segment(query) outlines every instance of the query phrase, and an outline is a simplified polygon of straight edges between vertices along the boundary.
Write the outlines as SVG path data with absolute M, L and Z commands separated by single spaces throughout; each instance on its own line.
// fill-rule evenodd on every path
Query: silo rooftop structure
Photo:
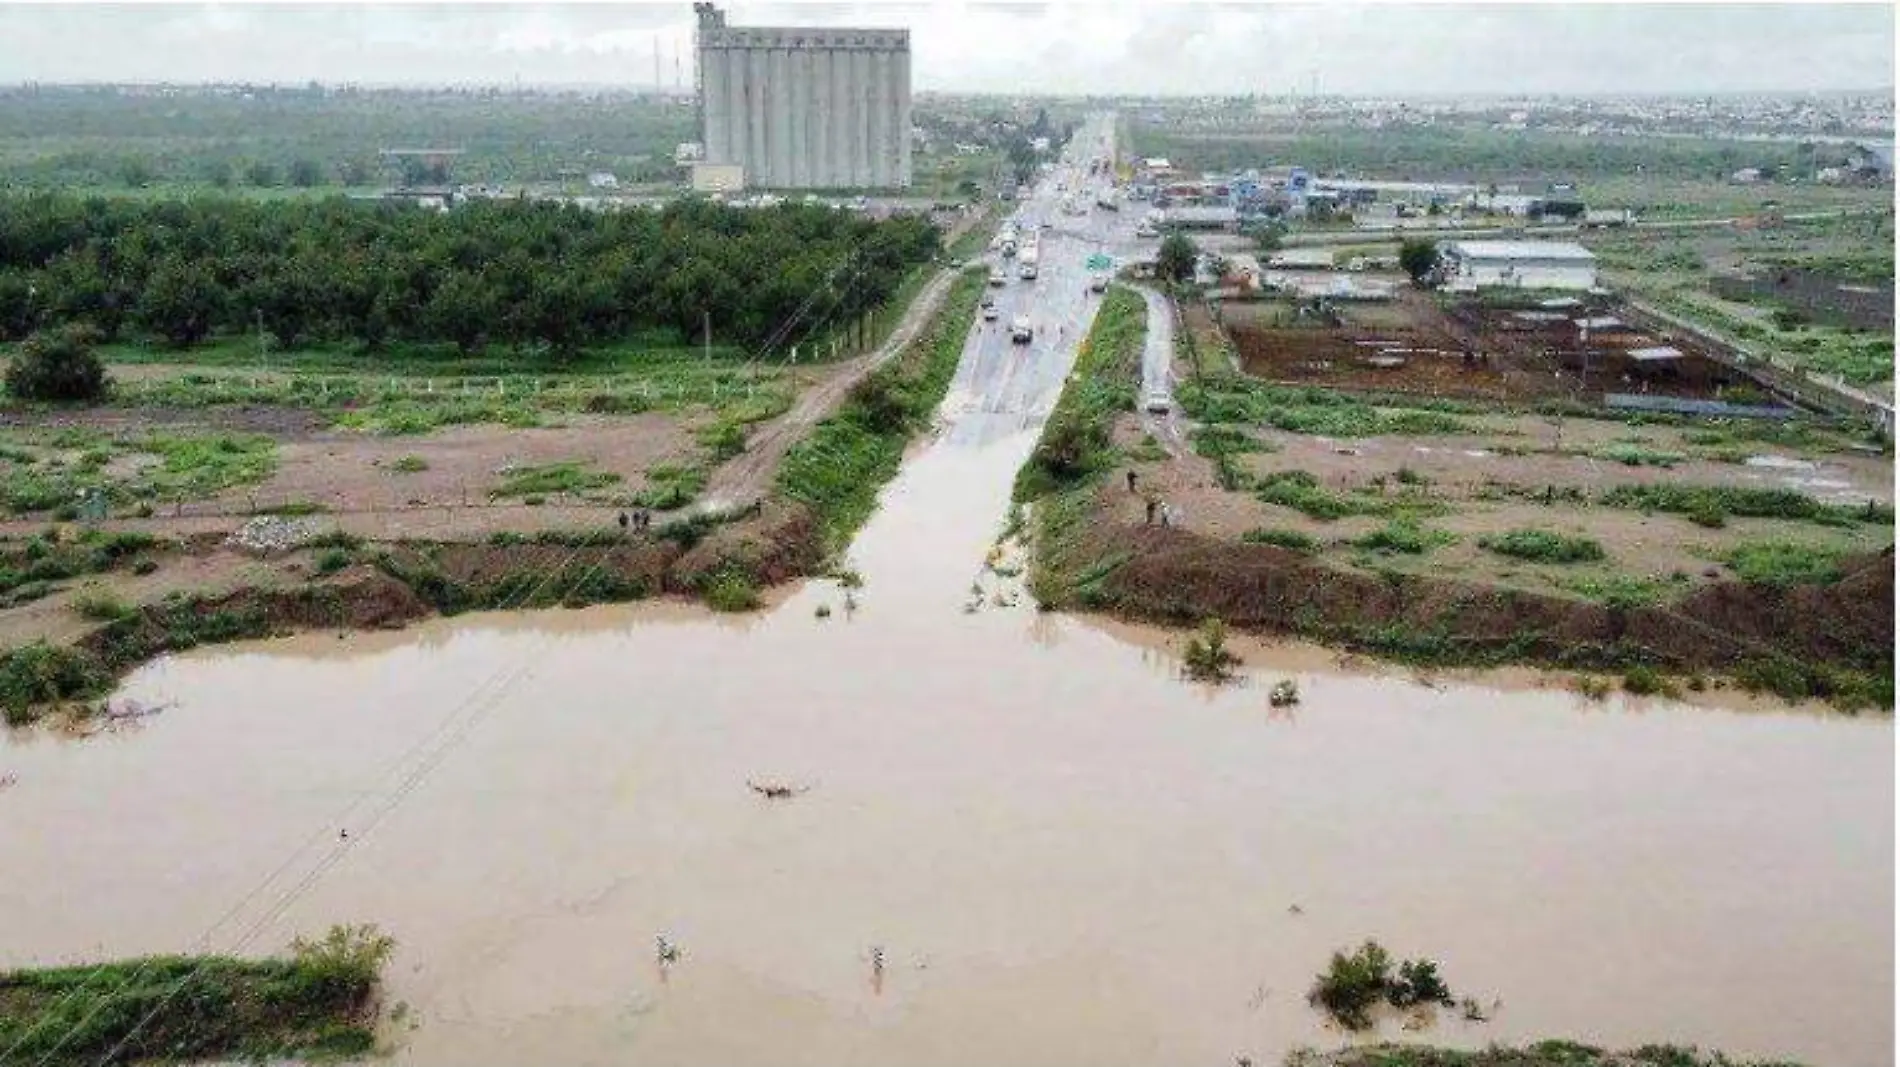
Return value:
M 908 187 L 911 180 L 911 106 L 909 30 L 900 29 L 817 27 L 728 27 L 723 12 L 711 3 L 695 4 L 702 143 L 706 164 L 741 167 L 746 187 L 769 189 L 891 189 Z

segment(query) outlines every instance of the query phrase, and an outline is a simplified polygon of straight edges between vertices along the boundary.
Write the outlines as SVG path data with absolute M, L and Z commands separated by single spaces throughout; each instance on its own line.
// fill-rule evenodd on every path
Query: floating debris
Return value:
M 1269 692 L 1269 702 L 1271 706 L 1277 708 L 1294 706 L 1300 702 L 1300 695 L 1296 684 L 1291 679 L 1285 679 L 1276 683 Z
M 670 965 L 679 961 L 682 955 L 679 947 L 663 935 L 655 935 L 657 961 L 663 966 Z
M 0 774 L 0 791 L 4 791 L 18 783 L 17 774 L 9 772 Z
M 769 781 L 761 783 L 748 779 L 747 784 L 756 793 L 769 799 L 787 799 L 801 794 L 809 790 L 810 786 L 793 786 L 778 782 Z

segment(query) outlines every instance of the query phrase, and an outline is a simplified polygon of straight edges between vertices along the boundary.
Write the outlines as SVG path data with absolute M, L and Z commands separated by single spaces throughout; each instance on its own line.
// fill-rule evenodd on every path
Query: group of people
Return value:
M 645 530 L 649 528 L 651 523 L 652 513 L 649 509 L 640 509 L 630 513 L 623 511 L 618 514 L 618 523 L 622 530 Z

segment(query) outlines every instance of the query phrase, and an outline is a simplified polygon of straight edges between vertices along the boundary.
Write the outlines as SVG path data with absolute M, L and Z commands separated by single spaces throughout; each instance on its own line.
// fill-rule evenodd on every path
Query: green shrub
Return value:
M 1355 539 L 1350 543 L 1361 549 L 1388 554 L 1423 554 L 1440 545 L 1451 542 L 1454 535 L 1421 527 L 1416 521 L 1408 519 L 1395 519 L 1382 528 Z
M 98 333 L 87 326 L 74 326 L 55 331 L 32 334 L 19 344 L 7 367 L 6 386 L 9 393 L 18 400 L 59 402 L 94 401 L 104 398 L 110 384 L 105 368 L 94 350 Z
M 1630 667 L 1625 673 L 1623 679 L 1623 689 L 1630 694 L 1639 696 L 1660 695 L 1674 695 L 1674 687 L 1666 678 L 1653 668 L 1645 665 Z
M 159 568 L 157 561 L 150 559 L 140 559 L 134 565 L 132 569 L 134 574 L 143 576 L 156 572 Z
M 1226 647 L 1226 627 L 1218 617 L 1204 620 L 1197 632 L 1187 642 L 1184 654 L 1184 668 L 1189 677 L 1199 681 L 1220 682 L 1233 677 L 1233 668 L 1240 664 L 1241 659 Z
M 431 467 L 428 462 L 420 456 L 411 454 L 400 457 L 389 465 L 390 470 L 397 473 L 419 473 L 427 470 Z
M 1350 1030 L 1362 1030 L 1371 1027 L 1371 1010 L 1384 998 L 1391 983 L 1391 958 L 1385 949 L 1375 941 L 1369 940 L 1350 955 L 1340 952 L 1334 953 L 1328 970 L 1318 977 L 1308 996 L 1309 1003 L 1325 1011 L 1342 1026 Z
M 1375 513 L 1381 509 L 1373 505 L 1322 489 L 1315 475 L 1302 470 L 1274 471 L 1261 479 L 1254 493 L 1263 502 L 1291 508 L 1317 520 L 1330 521 L 1351 515 Z
M 1400 962 L 1394 975 L 1392 957 L 1378 942 L 1370 939 L 1350 955 L 1335 951 L 1328 970 L 1317 978 L 1308 996 L 1309 1003 L 1327 1012 L 1337 1023 L 1350 1030 L 1365 1030 L 1372 1025 L 1371 1011 L 1382 1001 L 1399 1010 L 1423 1004 L 1454 1005 L 1457 1000 L 1439 972 L 1437 962 L 1423 958 Z
M 1268 544 L 1303 552 L 1312 552 L 1318 550 L 1318 544 L 1315 539 L 1304 533 L 1292 530 L 1268 528 L 1257 528 L 1248 531 L 1241 536 L 1244 543 Z
M 37 719 L 40 706 L 93 696 L 110 686 L 110 677 L 95 656 L 64 646 L 56 646 L 42 640 L 0 652 L 0 709 L 10 725 L 23 725 Z
M 349 566 L 353 558 L 351 552 L 342 548 L 329 548 L 319 552 L 315 561 L 315 570 L 318 575 L 330 575 Z
M 103 590 L 96 589 L 80 593 L 72 599 L 73 610 L 84 617 L 98 621 L 113 621 L 133 614 L 134 608 L 121 599 Z
M 1723 559 L 1743 582 L 1782 586 L 1802 584 L 1830 584 L 1841 579 L 1840 551 L 1819 546 L 1780 541 L 1762 541 L 1734 546 Z
M 1599 561 L 1607 555 L 1599 543 L 1590 538 L 1568 536 L 1547 531 L 1531 529 L 1518 529 L 1500 535 L 1481 538 L 1478 543 L 1483 549 L 1502 555 L 1541 563 L 1569 563 Z
M 736 568 L 728 568 L 714 575 L 704 583 L 703 596 L 709 607 L 719 612 L 742 612 L 754 610 L 760 606 L 760 596 L 751 578 Z
M 746 434 L 744 426 L 735 422 L 722 420 L 700 430 L 698 436 L 699 443 L 709 451 L 713 462 L 719 463 L 743 453 L 746 447 Z

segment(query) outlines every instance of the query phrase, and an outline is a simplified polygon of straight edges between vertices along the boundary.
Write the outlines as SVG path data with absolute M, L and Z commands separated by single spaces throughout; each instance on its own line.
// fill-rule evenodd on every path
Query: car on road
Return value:
M 988 285 L 994 287 L 1001 287 L 1007 284 L 1007 277 L 1000 267 L 996 267 L 991 270 L 988 277 Z
M 1166 390 L 1149 390 L 1143 398 L 1143 410 L 1153 414 L 1166 415 L 1171 411 L 1171 400 Z
M 1097 274 L 1091 278 L 1089 286 L 1090 290 L 1096 293 L 1100 293 L 1104 292 L 1108 286 L 1108 277 L 1103 274 Z
M 981 302 L 981 317 L 986 321 L 994 321 L 999 317 L 1000 311 L 994 297 L 985 296 Z
M 1028 343 L 1033 340 L 1033 329 L 1029 319 L 1024 316 L 1018 316 L 1011 321 L 1010 328 L 1011 340 L 1015 343 Z

